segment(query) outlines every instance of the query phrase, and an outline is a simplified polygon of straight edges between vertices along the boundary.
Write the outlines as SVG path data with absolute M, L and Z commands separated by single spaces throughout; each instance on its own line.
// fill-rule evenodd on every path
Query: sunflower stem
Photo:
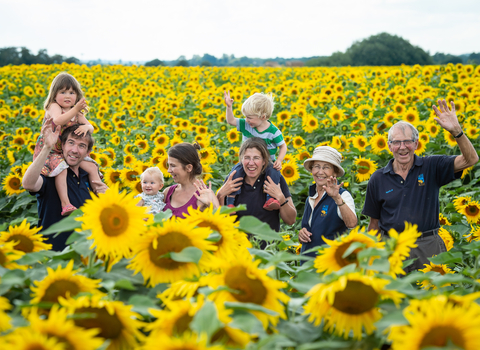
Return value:
M 89 274 L 90 276 L 92 273 L 92 269 L 94 262 L 94 261 L 96 258 L 96 251 L 94 250 L 92 250 L 89 256 L 88 264 L 88 268 Z

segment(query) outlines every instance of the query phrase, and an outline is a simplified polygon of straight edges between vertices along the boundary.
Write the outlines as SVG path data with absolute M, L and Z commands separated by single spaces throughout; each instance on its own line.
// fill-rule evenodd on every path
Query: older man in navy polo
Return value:
M 414 153 L 418 145 L 418 132 L 414 126 L 409 123 L 401 121 L 391 127 L 388 134 L 388 144 L 393 156 L 386 167 L 378 170 L 373 174 L 368 184 L 364 207 L 362 213 L 370 217 L 368 230 L 379 230 L 383 236 L 388 235 L 388 231 L 393 228 L 398 232 L 403 232 L 405 222 L 416 224 L 422 234 L 417 240 L 418 247 L 411 250 L 409 259 L 416 258 L 415 262 L 407 268 L 406 272 L 424 268 L 424 264 L 429 264 L 428 258 L 446 251 L 444 241 L 438 236 L 439 222 L 439 191 L 441 187 L 460 177 L 463 170 L 478 162 L 478 156 L 472 144 L 462 130 L 455 112 L 455 106 L 452 101 L 450 110 L 445 100 L 441 100 L 433 108 L 437 116 L 435 120 L 447 131 L 453 135 L 459 147 L 461 155 L 457 156 L 431 156 L 419 157 Z

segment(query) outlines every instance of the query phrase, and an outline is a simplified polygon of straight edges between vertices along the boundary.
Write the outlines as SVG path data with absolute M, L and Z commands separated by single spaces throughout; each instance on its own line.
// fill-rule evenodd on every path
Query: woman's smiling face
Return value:
M 327 184 L 327 178 L 329 178 L 332 176 L 336 176 L 335 167 L 331 164 L 327 162 L 319 161 L 315 161 L 312 166 L 312 175 L 317 187 L 320 187 Z
M 254 148 L 248 148 L 244 153 L 242 159 L 242 164 L 247 178 L 256 180 L 261 174 L 266 162 L 263 158 L 261 153 L 258 149 Z

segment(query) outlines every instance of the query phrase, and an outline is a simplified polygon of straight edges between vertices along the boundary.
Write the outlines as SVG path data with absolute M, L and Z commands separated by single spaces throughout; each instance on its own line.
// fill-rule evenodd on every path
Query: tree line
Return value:
M 81 63 L 78 59 L 74 57 L 66 57 L 57 54 L 52 56 L 48 56 L 47 50 L 43 49 L 39 50 L 37 54 L 30 52 L 30 50 L 24 47 L 19 48 L 17 47 L 6 47 L 4 48 L 0 48 L 0 66 L 3 66 L 11 64 L 16 65 L 27 64 L 25 65 L 38 64 L 47 64 L 64 63 L 62 62 L 71 63 Z

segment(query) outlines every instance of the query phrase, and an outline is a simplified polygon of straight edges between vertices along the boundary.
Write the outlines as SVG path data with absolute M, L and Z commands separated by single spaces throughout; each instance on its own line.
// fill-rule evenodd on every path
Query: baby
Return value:
M 164 178 L 162 173 L 158 167 L 150 167 L 145 170 L 140 176 L 142 188 L 143 192 L 134 198 L 140 197 L 141 199 L 137 204 L 137 206 L 146 206 L 150 207 L 149 214 L 156 214 L 162 211 L 165 206 L 164 198 L 164 194 L 160 191 L 164 184 Z

